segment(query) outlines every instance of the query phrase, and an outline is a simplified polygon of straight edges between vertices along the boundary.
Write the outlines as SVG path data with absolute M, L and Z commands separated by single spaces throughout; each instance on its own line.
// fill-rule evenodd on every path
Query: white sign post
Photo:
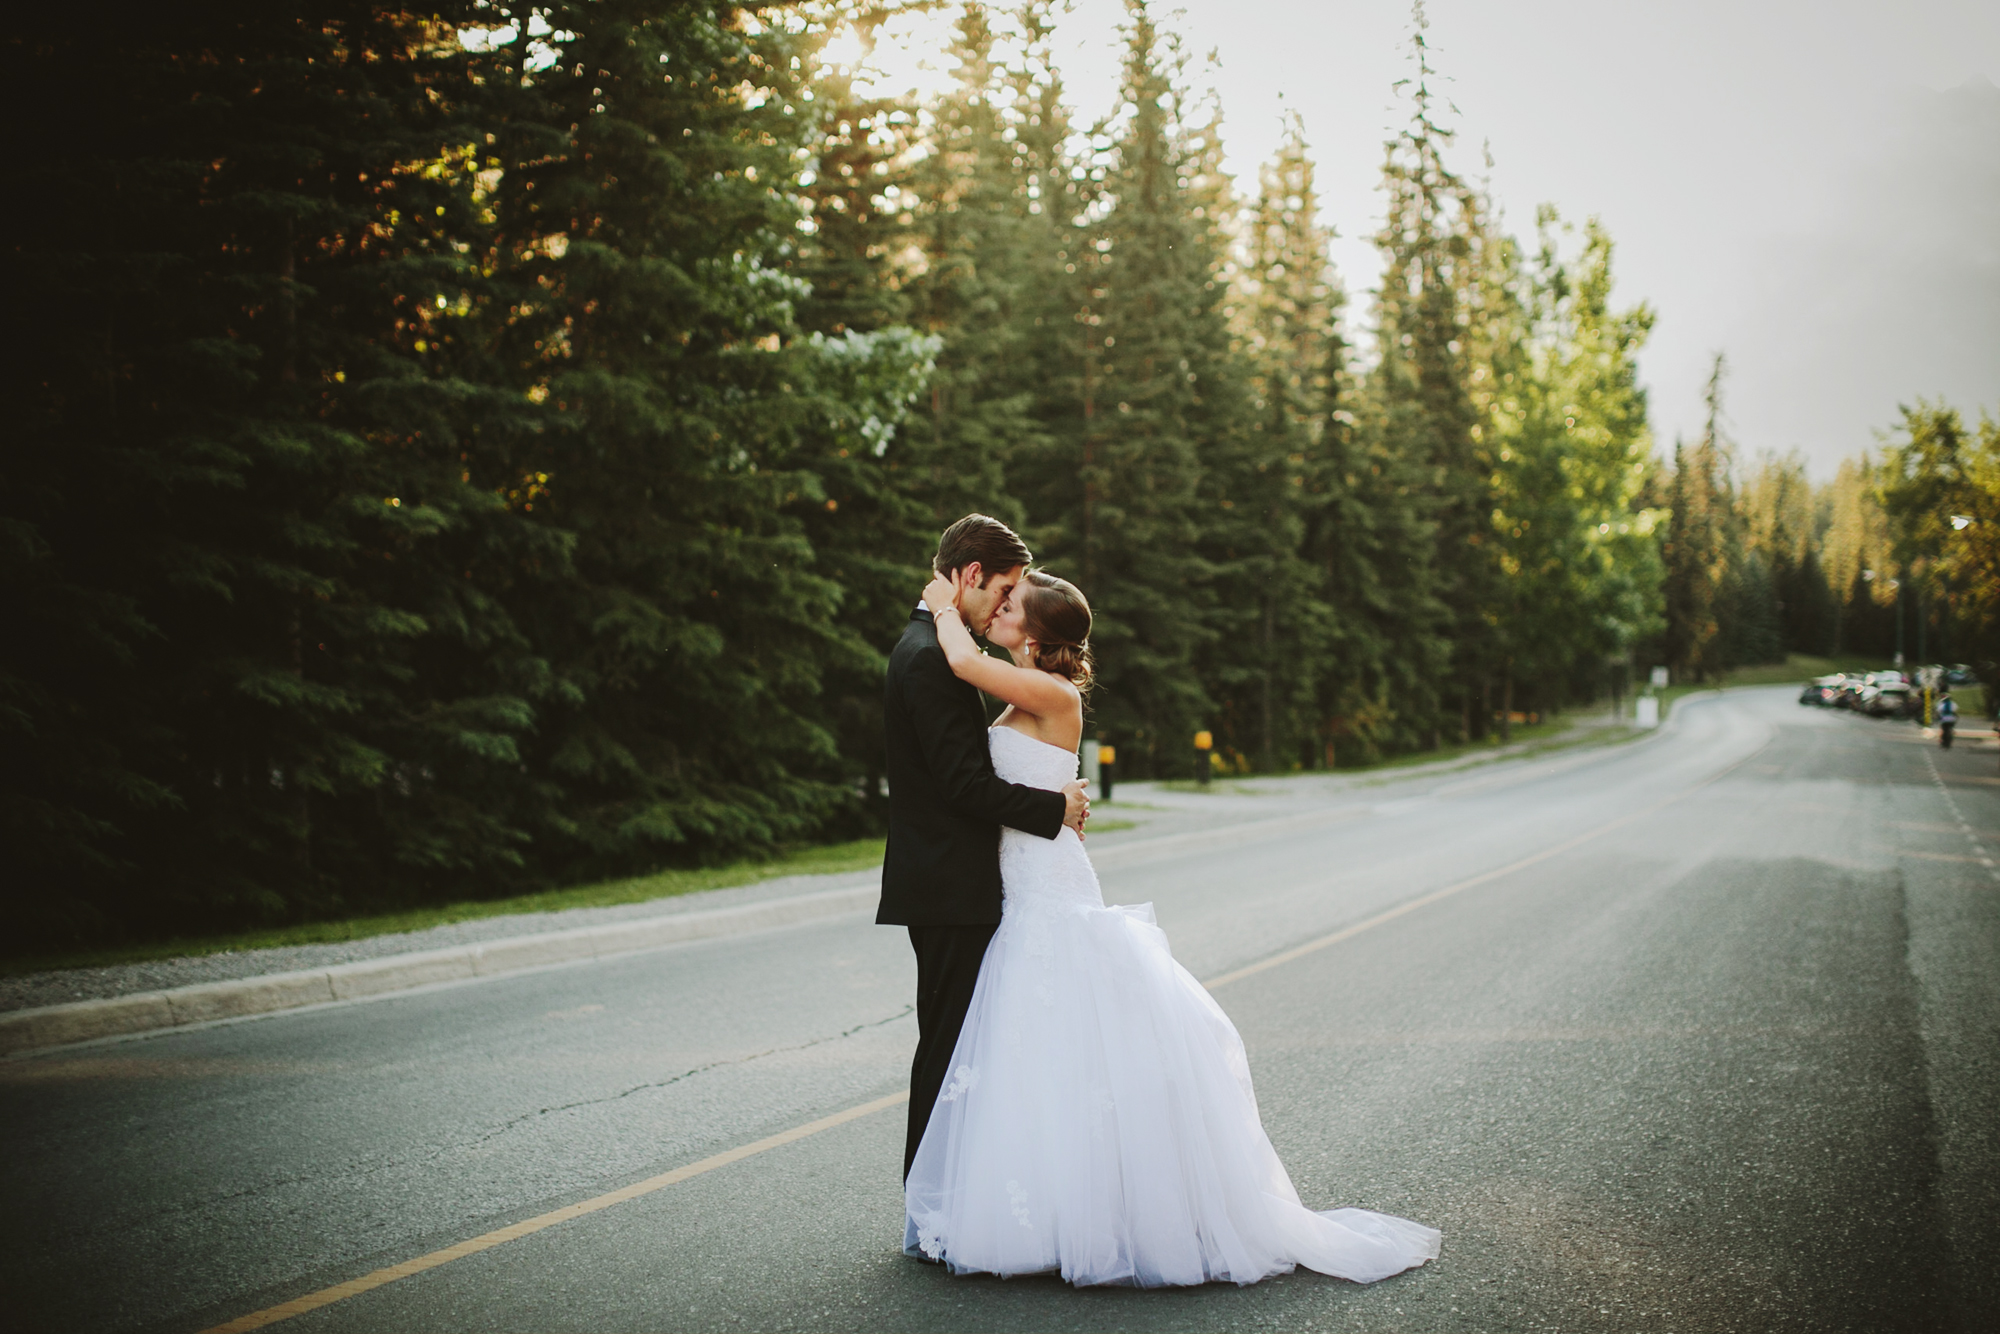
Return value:
M 1660 720 L 1660 701 L 1654 692 L 1665 688 L 1669 682 L 1669 667 L 1657 665 L 1651 668 L 1647 691 L 1635 700 L 1634 725 L 1641 728 L 1657 728 Z

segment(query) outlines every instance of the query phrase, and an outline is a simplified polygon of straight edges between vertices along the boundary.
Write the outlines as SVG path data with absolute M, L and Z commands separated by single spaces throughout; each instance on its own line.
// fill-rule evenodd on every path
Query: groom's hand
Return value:
M 1088 780 L 1075 780 L 1065 785 L 1062 790 L 1066 805 L 1064 822 L 1078 833 L 1080 838 L 1084 836 L 1084 828 L 1089 812 L 1089 800 L 1085 790 Z

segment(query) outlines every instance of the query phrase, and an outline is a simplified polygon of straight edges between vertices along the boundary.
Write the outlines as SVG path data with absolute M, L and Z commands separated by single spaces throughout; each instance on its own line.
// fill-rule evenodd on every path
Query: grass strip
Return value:
M 454 903 L 351 918 L 71 952 L 20 956 L 0 960 L 0 976 L 293 946 L 338 943 L 370 937 L 419 931 L 437 926 L 492 917 L 640 903 L 714 889 L 746 885 L 784 876 L 864 871 L 881 865 L 885 840 L 876 838 L 796 850 L 768 860 L 746 860 L 708 868 L 679 869 L 502 899 Z
M 1208 786 L 1189 778 L 1155 780 L 1159 789 L 1180 793 L 1264 796 L 1278 795 L 1269 784 L 1291 778 L 1361 775 L 1449 762 L 1469 756 L 1480 756 L 1490 759 L 1515 759 L 1584 744 L 1601 744 L 1611 737 L 1597 737 L 1595 732 L 1616 733 L 1616 739 L 1631 739 L 1624 729 L 1613 727 L 1572 727 L 1572 718 L 1560 716 L 1533 723 L 1514 723 L 1509 740 L 1502 745 L 1497 730 L 1474 742 L 1441 745 L 1438 749 L 1411 752 L 1368 762 L 1350 764 L 1344 762 L 1333 770 L 1294 770 L 1285 772 L 1217 774 Z

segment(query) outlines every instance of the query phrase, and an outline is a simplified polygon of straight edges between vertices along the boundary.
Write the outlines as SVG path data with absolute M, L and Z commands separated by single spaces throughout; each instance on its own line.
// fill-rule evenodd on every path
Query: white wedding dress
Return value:
M 935 1107 L 906 1184 L 906 1248 L 961 1271 L 1010 1275 L 1056 1271 L 1073 1284 L 1189 1285 L 1218 1280 L 1249 1284 L 1301 1265 L 1332 1276 L 1372 1283 L 1438 1256 L 1440 1232 L 1404 1219 L 1349 1207 L 1316 1214 L 1303 1206 L 1261 1125 L 1242 1041 L 1202 984 L 1175 962 L 1149 905 L 1107 908 L 1082 842 L 1067 828 L 1053 841 L 1005 829 L 1001 838 L 1004 915 L 984 959 L 947 1083 Z M 994 767 L 1002 779 L 1053 790 L 1075 777 L 1076 756 L 1008 727 L 989 730 Z

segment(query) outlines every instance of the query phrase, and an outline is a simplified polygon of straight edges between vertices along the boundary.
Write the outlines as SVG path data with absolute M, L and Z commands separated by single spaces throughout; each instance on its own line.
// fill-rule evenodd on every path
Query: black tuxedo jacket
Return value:
M 885 700 L 886 772 L 890 790 L 890 819 L 877 923 L 920 926 L 996 924 L 1000 919 L 1002 897 L 997 853 L 1001 825 L 1053 839 L 1061 830 L 1066 807 L 1063 794 L 1006 782 L 993 772 L 979 691 L 952 675 L 928 611 L 915 611 L 889 661 Z

